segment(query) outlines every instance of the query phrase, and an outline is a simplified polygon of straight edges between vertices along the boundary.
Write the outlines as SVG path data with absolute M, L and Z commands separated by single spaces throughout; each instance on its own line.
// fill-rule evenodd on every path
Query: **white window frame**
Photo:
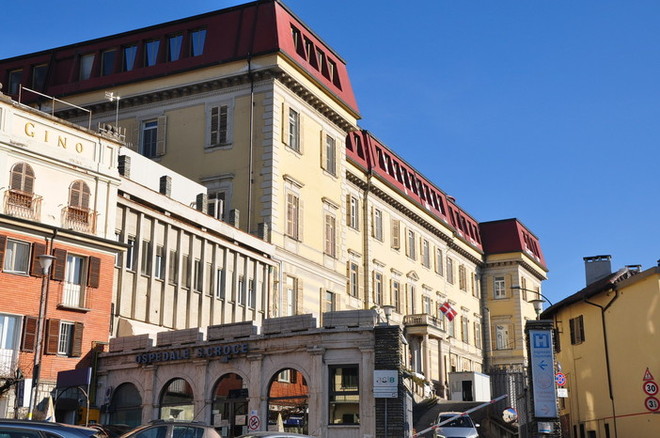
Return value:
M 334 258 L 336 257 L 336 238 L 337 236 L 336 217 L 332 214 L 326 212 L 324 215 L 324 254 Z
M 374 303 L 382 306 L 384 297 L 383 290 L 383 285 L 384 277 L 381 272 L 375 271 L 374 274 Z
M 301 152 L 301 147 L 300 140 L 301 138 L 300 133 L 301 129 L 300 122 L 301 119 L 300 114 L 297 110 L 289 107 L 287 116 L 288 130 L 288 137 L 289 135 L 287 146 L 291 149 L 299 153 Z
M 377 208 L 374 208 L 373 213 L 373 237 L 379 241 L 383 241 L 383 214 L 381 210 Z
M 406 253 L 407 257 L 412 258 L 410 259 L 416 260 L 416 235 L 414 231 L 410 229 L 406 229 Z
M 59 333 L 58 344 L 58 355 L 70 356 L 72 352 L 73 344 L 73 339 L 75 328 L 75 323 L 72 322 L 60 321 Z
M 88 257 L 71 253 L 67 253 L 66 257 L 65 272 L 65 278 L 63 284 L 62 304 L 66 306 L 80 308 L 84 307 L 88 264 Z
M 422 255 L 422 265 L 425 267 L 430 268 L 430 244 L 428 240 L 426 239 L 422 239 L 422 249 L 421 247 Z
M 359 230 L 359 199 L 351 194 L 349 197 L 349 202 L 348 209 L 349 207 L 349 212 L 348 219 L 349 217 L 348 226 L 355 230 Z
M 501 299 L 506 298 L 506 291 L 505 278 L 503 277 L 497 276 L 499 277 L 494 277 L 493 282 L 493 295 L 494 299 Z
M 349 261 L 349 295 L 353 297 L 359 297 L 359 264 L 353 261 Z
M 291 191 L 286 191 L 286 235 L 291 238 L 296 240 L 300 240 L 300 197 L 298 194 Z
M 337 151 L 336 142 L 335 138 L 328 134 L 326 134 L 325 139 L 325 170 L 332 175 L 335 176 L 337 175 Z
M 506 324 L 496 324 L 495 328 L 496 334 L 496 347 L 495 345 L 496 350 L 507 350 L 513 347 L 508 344 L 510 343 L 509 338 L 509 326 Z
M 153 119 L 142 120 L 140 127 L 140 136 L 139 153 L 148 158 L 153 158 L 158 156 L 158 131 L 159 127 L 158 118 L 151 118 Z M 147 144 L 147 140 L 149 140 L 149 144 Z M 149 150 L 146 150 L 148 146 Z
M 3 272 L 15 274 L 27 275 L 29 271 L 31 248 L 31 244 L 28 242 L 7 238 L 4 259 Z M 24 254 L 20 254 L 17 250 L 17 248 L 21 248 Z
M 206 149 L 226 148 L 232 145 L 234 101 L 221 101 L 207 105 L 206 112 Z M 214 119 L 217 119 L 217 129 L 213 130 L 214 124 Z M 224 130 L 224 137 L 221 135 Z M 223 110 L 225 114 L 222 114 Z

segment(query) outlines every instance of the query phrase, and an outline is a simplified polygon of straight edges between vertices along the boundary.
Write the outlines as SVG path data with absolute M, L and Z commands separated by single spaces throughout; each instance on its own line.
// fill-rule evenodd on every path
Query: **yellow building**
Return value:
M 480 224 L 450 197 L 371 134 L 358 128 L 360 115 L 344 60 L 279 0 L 260 1 L 64 47 L 0 61 L 0 78 L 12 91 L 24 87 L 62 98 L 92 111 L 92 123 L 119 124 L 133 150 L 206 187 L 209 196 L 200 200 L 203 211 L 272 244 L 273 284 L 268 288 L 268 306 L 258 318 L 311 314 L 320 321 L 323 313 L 336 310 L 381 309 L 392 305 L 391 321 L 404 326 L 410 352 L 405 366 L 422 377 L 419 396 L 427 395 L 429 387 L 446 398 L 449 371 L 487 372 L 490 366 L 521 367 L 526 362 L 521 333 L 525 319 L 535 316 L 531 302 L 521 291 L 538 291 L 547 271 L 538 239 L 516 219 Z M 198 315 L 175 327 L 169 315 L 151 318 L 161 328 L 195 328 L 199 322 L 214 321 L 207 315 Z M 58 116 L 77 123 L 91 123 L 88 113 L 56 108 Z M 453 318 L 446 318 L 440 308 L 444 303 L 449 310 Z M 25 89 L 24 102 L 37 104 Z M 129 244 L 129 235 L 119 233 L 124 243 Z
M 610 273 L 610 256 L 585 257 L 587 284 L 585 288 L 547 309 L 540 318 L 554 320 L 558 335 L 556 360 L 566 380 L 567 397 L 559 397 L 563 437 L 583 438 L 632 437 L 660 437 L 660 426 L 658 384 L 660 380 L 660 339 L 657 334 L 660 323 L 660 267 L 656 266 L 642 272 L 638 266 L 628 266 L 614 273 Z

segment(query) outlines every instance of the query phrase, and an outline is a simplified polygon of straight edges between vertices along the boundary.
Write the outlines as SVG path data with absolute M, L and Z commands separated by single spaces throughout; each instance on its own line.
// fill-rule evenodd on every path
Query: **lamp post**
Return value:
M 546 302 L 551 306 L 554 304 L 551 301 L 539 291 L 527 289 L 520 286 L 514 285 L 516 286 L 511 286 L 511 289 L 515 289 L 536 294 L 537 298 L 530 300 L 534 308 L 538 320 L 543 310 L 543 303 Z
M 34 363 L 32 377 L 32 386 L 30 395 L 30 399 L 28 415 L 28 419 L 32 419 L 34 409 L 36 405 L 36 401 L 38 394 L 38 389 L 40 374 L 41 361 L 43 353 L 43 343 L 44 331 L 47 309 L 47 305 L 49 278 L 49 274 L 52 263 L 55 257 L 49 254 L 42 254 L 37 257 L 42 269 L 43 274 L 40 297 L 40 305 L 37 326 L 36 341 L 34 357 Z

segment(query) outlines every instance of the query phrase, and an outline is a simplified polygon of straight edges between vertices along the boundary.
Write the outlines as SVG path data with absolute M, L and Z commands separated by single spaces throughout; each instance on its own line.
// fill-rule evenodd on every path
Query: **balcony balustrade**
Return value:
M 70 206 L 68 206 L 63 209 L 63 218 L 62 222 L 64 228 L 70 229 L 81 232 L 94 233 L 96 230 L 96 218 L 97 214 L 94 210 Z
M 41 212 L 41 197 L 37 195 L 16 190 L 11 189 L 5 192 L 4 207 L 5 214 L 12 216 L 36 221 L 40 220 Z

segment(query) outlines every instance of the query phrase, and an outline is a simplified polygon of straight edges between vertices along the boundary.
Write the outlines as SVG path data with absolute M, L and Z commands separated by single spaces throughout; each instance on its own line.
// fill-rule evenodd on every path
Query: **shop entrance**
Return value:
M 229 373 L 222 376 L 216 384 L 214 391 L 212 418 L 212 424 L 223 438 L 235 438 L 248 432 L 248 389 L 244 385 L 242 377 L 234 373 Z

